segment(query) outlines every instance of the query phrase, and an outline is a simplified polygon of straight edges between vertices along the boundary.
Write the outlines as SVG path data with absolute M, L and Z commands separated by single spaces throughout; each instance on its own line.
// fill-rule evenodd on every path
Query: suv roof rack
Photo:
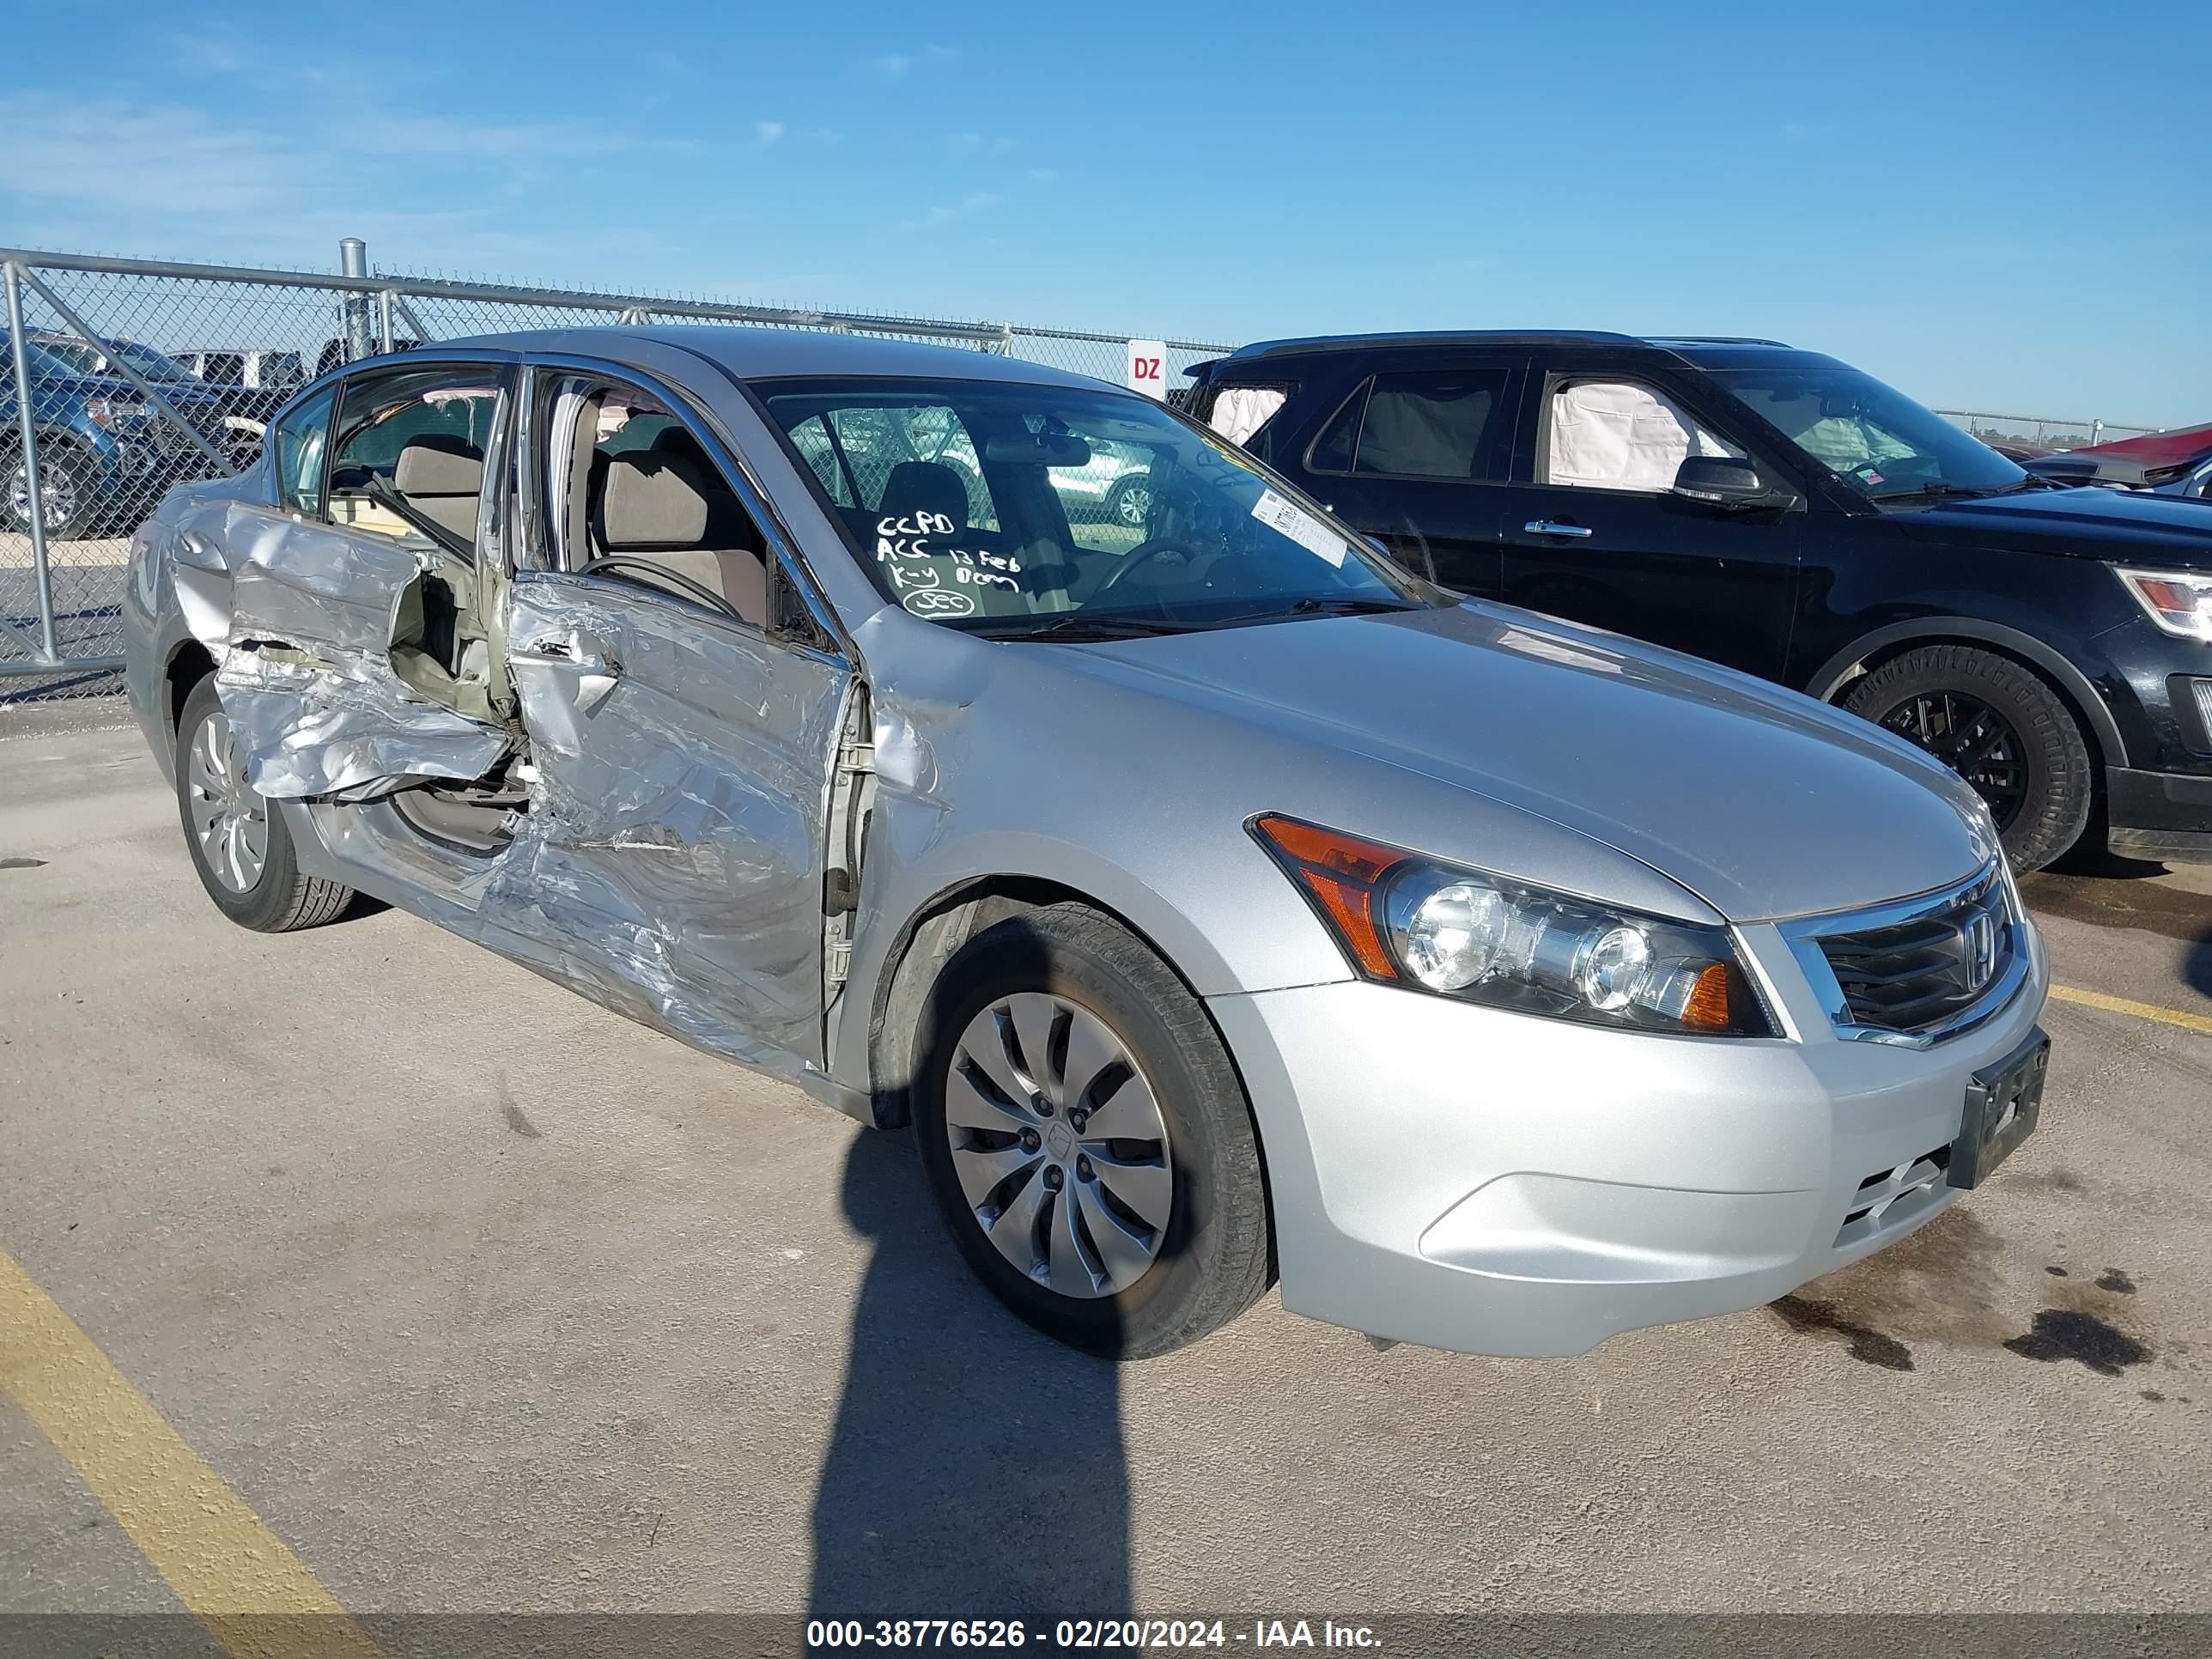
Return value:
M 1744 345 L 1790 349 L 1786 342 L 1759 337 L 1740 337 L 1710 335 L 1671 335 L 1647 337 L 1646 343 L 1661 346 L 1684 345 Z
M 1231 356 L 1240 358 L 1391 345 L 1500 344 L 1646 344 L 1646 341 L 1619 332 L 1589 330 L 1497 330 L 1405 331 L 1302 337 L 1256 342 L 1241 347 Z

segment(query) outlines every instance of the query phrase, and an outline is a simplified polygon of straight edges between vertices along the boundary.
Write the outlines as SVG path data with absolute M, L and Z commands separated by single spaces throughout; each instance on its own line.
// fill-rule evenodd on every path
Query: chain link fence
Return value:
M 252 462 L 269 418 L 301 385 L 340 363 L 454 337 L 540 327 L 670 322 L 817 329 L 915 340 L 1012 356 L 1121 383 L 1127 369 L 1127 337 L 1052 328 L 458 282 L 370 271 L 362 243 L 348 240 L 337 275 L 84 257 L 0 248 L 7 307 L 0 358 L 0 703 L 107 694 L 120 690 L 120 611 L 131 533 L 175 483 L 229 473 Z M 1179 339 L 1166 343 L 1167 386 L 1182 384 L 1191 366 L 1231 348 Z M 1102 512 L 1113 489 L 1102 462 Z
M 2075 420 L 1942 409 L 1936 411 L 1962 426 L 1982 441 L 2001 447 L 2012 447 L 2032 450 L 2062 451 L 2148 434 L 2161 428 L 2090 420 Z

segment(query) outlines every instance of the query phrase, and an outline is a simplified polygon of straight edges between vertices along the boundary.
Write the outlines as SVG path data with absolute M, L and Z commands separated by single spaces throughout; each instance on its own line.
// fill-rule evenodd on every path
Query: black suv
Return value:
M 2134 857 L 2212 860 L 2212 520 L 2199 504 L 2042 481 L 1896 391 L 1834 359 L 1758 339 L 1638 337 L 1580 332 L 1389 335 L 1264 342 L 1198 367 L 1183 406 L 1251 450 L 1415 568 L 1461 592 L 1631 634 L 1802 690 L 1875 720 L 1952 763 L 1985 798 L 2017 869 L 2039 868 L 2085 837 Z

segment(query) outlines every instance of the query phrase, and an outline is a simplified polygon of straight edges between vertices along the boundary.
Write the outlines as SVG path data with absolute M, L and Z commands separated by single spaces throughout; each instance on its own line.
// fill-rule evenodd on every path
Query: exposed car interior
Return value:
M 638 582 L 688 601 L 721 610 L 753 627 L 765 628 L 769 612 L 766 542 L 756 524 L 696 435 L 672 411 L 644 392 L 629 388 L 574 382 L 564 386 L 556 404 L 555 440 L 556 499 L 564 568 Z
M 479 369 L 447 367 L 368 374 L 346 383 L 331 443 L 325 516 L 341 529 L 409 540 L 422 552 L 424 572 L 398 596 L 388 655 L 394 673 L 422 695 L 474 719 L 490 720 L 500 683 L 480 618 L 479 580 L 474 553 L 485 477 L 484 449 L 500 416 L 503 388 Z

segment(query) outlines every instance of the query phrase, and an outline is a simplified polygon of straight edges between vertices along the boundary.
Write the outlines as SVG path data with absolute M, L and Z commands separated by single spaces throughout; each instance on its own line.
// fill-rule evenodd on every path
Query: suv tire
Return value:
M 2094 769 L 2087 741 L 2069 709 L 2048 682 L 2013 659 L 1969 646 L 1920 647 L 1892 659 L 1856 682 L 1844 699 L 1844 707 L 1922 747 L 1960 771 L 1991 805 L 2009 862 L 2021 874 L 2044 867 L 2075 844 L 2088 822 L 2094 797 Z
M 211 676 L 200 680 L 187 697 L 178 721 L 174 767 L 180 822 L 196 872 L 212 902 L 232 921 L 255 932 L 283 933 L 323 925 L 341 915 L 355 895 L 345 884 L 301 875 L 283 813 L 275 804 L 250 792 Z
M 1204 1006 L 1154 953 L 1112 920 L 1083 904 L 1063 902 L 1024 911 L 988 927 L 956 952 L 938 980 L 924 1013 L 913 1115 L 927 1182 L 957 1246 L 984 1284 L 1016 1314 L 1043 1332 L 1085 1351 L 1121 1360 L 1147 1358 L 1194 1343 L 1236 1318 L 1262 1294 L 1273 1278 L 1267 1205 L 1256 1135 L 1242 1083 Z M 1017 1079 L 1019 1088 L 994 1088 L 981 1073 Z
M 42 495 L 54 497 L 55 507 L 42 526 L 45 535 L 52 541 L 78 540 L 91 533 L 100 508 L 97 467 L 73 443 L 41 437 L 37 447 Z M 9 531 L 27 535 L 32 520 L 27 501 L 27 471 L 20 443 L 8 447 L 0 465 L 0 516 Z

